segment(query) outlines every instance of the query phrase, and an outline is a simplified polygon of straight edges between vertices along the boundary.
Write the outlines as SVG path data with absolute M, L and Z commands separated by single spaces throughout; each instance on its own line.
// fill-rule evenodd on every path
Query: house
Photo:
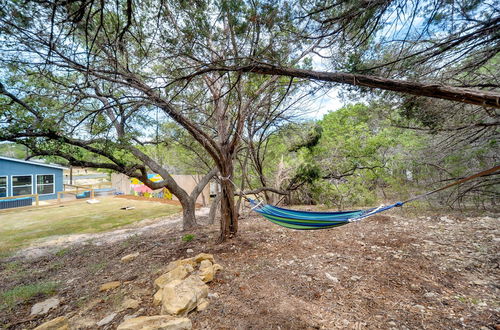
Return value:
M 38 194 L 40 200 L 57 199 L 57 192 L 63 191 L 63 170 L 67 168 L 58 165 L 48 164 L 35 161 L 28 161 L 0 156 L 0 197 L 10 197 L 34 194 Z

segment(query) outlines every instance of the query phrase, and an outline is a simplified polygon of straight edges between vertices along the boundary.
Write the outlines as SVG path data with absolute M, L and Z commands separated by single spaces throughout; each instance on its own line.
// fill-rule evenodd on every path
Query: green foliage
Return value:
M 193 240 L 193 238 L 194 240 L 196 236 L 193 234 L 187 234 L 181 237 L 182 241 L 187 242 L 189 242 Z
M 0 155 L 6 157 L 22 159 L 26 156 L 26 148 L 21 145 L 13 143 L 7 143 L 0 143 Z
M 379 105 L 373 104 L 369 106 L 360 104 L 345 107 L 337 111 L 329 113 L 316 123 L 307 123 L 285 127 L 273 137 L 268 150 L 269 167 L 265 172 L 272 177 L 279 177 L 278 173 L 288 173 L 287 179 L 280 185 L 282 189 L 288 187 L 298 187 L 299 191 L 295 193 L 293 203 L 320 203 L 339 208 L 344 208 L 351 205 L 362 206 L 375 205 L 379 199 L 390 198 L 401 193 L 401 187 L 406 187 L 404 193 L 408 194 L 412 185 L 407 176 L 407 171 L 413 171 L 414 162 L 410 150 L 419 151 L 425 144 L 425 140 L 413 132 L 391 126 L 391 121 L 387 118 Z
M 325 180 L 318 180 L 311 187 L 312 196 L 314 200 L 329 207 L 334 207 L 342 210 L 346 207 L 353 206 L 372 206 L 376 203 L 378 199 L 376 191 L 366 186 L 364 176 L 354 176 L 346 182 L 340 183 L 332 183 Z

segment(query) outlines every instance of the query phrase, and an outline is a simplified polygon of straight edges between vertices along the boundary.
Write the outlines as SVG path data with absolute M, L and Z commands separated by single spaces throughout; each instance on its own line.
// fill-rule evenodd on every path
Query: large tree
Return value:
M 144 145 L 164 141 L 163 137 L 150 139 L 155 118 L 168 118 L 184 129 L 199 145 L 215 167 L 206 178 L 218 171 L 222 189 L 221 215 L 221 240 L 237 233 L 237 214 L 234 203 L 234 162 L 248 115 L 267 108 L 262 105 L 278 103 L 276 95 L 280 98 L 290 81 L 272 77 L 243 76 L 238 73 L 211 73 L 187 81 L 177 79 L 202 63 L 242 57 L 262 56 L 295 66 L 314 47 L 314 43 L 306 42 L 291 43 L 294 27 L 290 22 L 290 7 L 286 2 L 280 3 L 233 1 L 212 1 L 191 3 L 174 1 L 78 2 L 42 1 L 19 4 L 12 1 L 1 8 L 0 28 L 7 48 L 2 60 L 10 77 L 2 91 L 15 105 L 6 107 L 1 112 L 4 128 L 1 138 L 25 144 L 38 155 L 51 154 L 60 156 L 75 164 L 111 169 L 144 179 L 148 168 L 158 173 L 165 179 L 163 183 L 178 197 L 184 194 L 171 182 L 168 170 L 146 152 Z M 78 153 L 79 148 L 100 156 L 83 158 L 89 153 Z M 188 222 L 194 224 L 194 214 L 185 211 Z M 161 185 L 146 181 L 152 188 Z
M 54 152 L 67 145 L 92 151 L 105 159 L 93 165 L 106 167 L 124 161 L 114 153 L 103 153 L 102 139 L 90 139 L 86 131 L 59 129 L 67 117 L 63 111 L 49 118 L 40 111 L 55 106 L 41 102 L 47 88 L 72 97 L 63 104 L 73 110 L 71 119 L 104 134 L 104 127 L 116 127 L 114 118 L 107 111 L 110 107 L 130 109 L 131 120 L 142 119 L 145 130 L 151 129 L 145 123 L 152 112 L 159 111 L 185 130 L 203 149 L 219 172 L 223 196 L 221 206 L 221 240 L 237 233 L 237 214 L 234 204 L 234 163 L 242 137 L 247 140 L 248 154 L 257 167 L 255 127 L 248 123 L 249 114 L 261 111 L 273 96 L 272 90 L 284 82 L 278 76 L 312 80 L 352 86 L 361 93 L 368 88 L 397 92 L 388 96 L 396 100 L 401 95 L 424 96 L 471 104 L 486 108 L 500 108 L 500 102 L 495 75 L 482 68 L 493 68 L 498 42 L 498 11 L 485 3 L 470 1 L 455 2 L 359 1 L 263 1 L 221 0 L 189 2 L 185 1 L 71 1 L 44 0 L 23 3 L 11 2 L 1 6 L 0 25 L 4 47 L 2 61 L 12 77 L 3 93 L 21 107 L 7 107 L 4 125 L 12 130 L 2 138 L 25 143 L 40 154 Z M 129 137 L 127 144 L 138 150 L 148 140 L 136 138 L 138 124 L 127 126 L 121 139 L 117 128 L 113 143 L 124 141 L 123 135 Z M 322 72 L 304 66 L 320 56 L 330 61 Z M 82 161 L 72 149 L 63 156 L 73 162 Z M 141 160 L 140 165 L 153 159 L 134 150 L 134 157 Z M 133 174 L 135 163 L 126 162 L 119 168 Z M 167 172 L 158 162 L 146 166 L 157 172 Z M 108 106 L 101 100 L 103 96 L 114 100 Z M 447 13 L 457 13 L 452 20 L 445 19 Z M 408 20 L 410 26 L 397 27 Z M 260 178 L 261 184 L 266 184 L 265 178 Z M 412 99 L 400 97 L 405 102 Z

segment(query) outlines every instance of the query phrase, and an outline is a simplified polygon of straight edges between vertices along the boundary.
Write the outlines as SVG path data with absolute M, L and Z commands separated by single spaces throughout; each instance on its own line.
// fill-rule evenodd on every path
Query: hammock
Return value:
M 402 203 L 400 202 L 386 206 L 364 210 L 358 210 L 339 212 L 315 212 L 301 211 L 282 208 L 267 204 L 257 203 L 255 200 L 247 199 L 254 206 L 252 209 L 263 216 L 268 220 L 274 223 L 290 229 L 305 230 L 314 230 L 331 228 L 341 226 L 370 216 L 390 209 L 394 207 L 402 206 Z
M 357 210 L 338 212 L 316 212 L 302 211 L 282 208 L 253 200 L 245 197 L 245 199 L 253 205 L 252 210 L 260 214 L 270 221 L 276 224 L 290 229 L 305 230 L 312 230 L 325 229 L 337 227 L 353 222 L 358 221 L 378 213 L 386 211 L 395 207 L 400 207 L 409 202 L 425 197 L 429 195 L 484 175 L 493 174 L 500 170 L 500 166 L 496 166 L 490 169 L 459 180 L 440 188 L 412 198 L 404 201 L 384 206 L 362 210 Z

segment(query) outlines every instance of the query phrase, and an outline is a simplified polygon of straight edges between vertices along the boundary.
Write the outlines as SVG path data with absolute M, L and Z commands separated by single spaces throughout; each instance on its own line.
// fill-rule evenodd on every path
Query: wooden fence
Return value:
M 59 192 L 57 192 L 57 200 L 59 204 L 61 201 L 61 196 L 65 194 L 75 195 L 75 196 L 83 192 L 90 191 L 90 195 L 89 197 L 90 199 L 94 199 L 95 191 L 96 189 L 100 189 L 104 187 L 112 187 L 111 182 L 102 182 L 104 183 L 85 185 L 81 185 L 63 184 L 63 191 Z M 68 189 L 71 188 L 73 189 Z

